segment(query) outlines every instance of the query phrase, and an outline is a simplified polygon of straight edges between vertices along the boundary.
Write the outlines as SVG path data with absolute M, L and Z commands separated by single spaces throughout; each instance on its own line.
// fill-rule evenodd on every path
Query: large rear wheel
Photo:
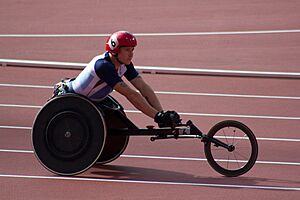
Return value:
M 106 164 L 111 162 L 115 160 L 121 156 L 124 151 L 125 151 L 129 141 L 129 135 L 117 135 L 113 133 L 113 129 L 116 128 L 127 128 L 126 124 L 124 123 L 123 118 L 127 118 L 123 108 L 118 102 L 118 101 L 111 96 L 109 96 L 102 102 L 103 103 L 98 105 L 101 109 L 101 106 L 106 120 L 107 130 L 107 135 L 103 151 L 102 152 L 96 163 L 97 164 Z
M 104 147 L 106 136 L 106 125 L 101 113 L 94 104 L 84 97 L 73 94 L 65 94 L 67 95 L 58 96 L 52 99 L 44 105 L 37 115 L 34 122 L 32 132 L 32 141 L 35 154 L 41 164 L 47 169 L 55 174 L 64 175 L 73 175 L 81 173 L 90 168 L 98 159 Z

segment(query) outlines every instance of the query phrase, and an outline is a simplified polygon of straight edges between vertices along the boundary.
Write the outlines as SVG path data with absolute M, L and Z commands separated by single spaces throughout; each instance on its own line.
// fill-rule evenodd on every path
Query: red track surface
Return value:
M 11 105 L 29 105 L 40 106 L 44 104 L 52 91 L 48 88 L 17 87 L 18 84 L 50 86 L 63 77 L 75 77 L 80 71 L 9 67 L 0 67 L 0 126 L 11 126 L 11 128 L 0 128 L 0 196 L 4 199 L 237 199 L 295 199 L 299 198 L 300 182 L 299 107 L 299 99 L 256 98 L 201 96 L 166 94 L 158 94 L 165 108 L 187 113 L 248 115 L 248 117 L 196 116 L 182 115 L 184 121 L 191 119 L 205 132 L 216 123 L 224 119 L 235 119 L 246 123 L 255 133 L 258 138 L 281 138 L 277 141 L 259 140 L 259 161 L 282 162 L 286 164 L 257 164 L 249 173 L 237 178 L 226 178 L 213 171 L 206 161 L 179 160 L 179 158 L 204 158 L 203 144 L 195 140 L 164 141 L 150 142 L 148 137 L 132 137 L 123 157 L 104 167 L 96 166 L 84 173 L 67 180 L 46 171 L 37 161 L 32 152 L 30 130 L 25 127 L 30 127 L 39 108 L 27 108 Z M 300 5 L 297 1 L 288 3 L 283 1 L 233 1 L 219 1 L 160 1 L 148 3 L 141 1 L 122 1 L 123 6 L 110 2 L 89 1 L 89 5 L 84 1 L 73 1 L 69 3 L 32 1 L 21 4 L 16 1 L 7 1 L 0 9 L 0 33 L 107 33 L 120 29 L 127 29 L 133 32 L 176 32 L 295 29 L 299 28 Z M 135 56 L 135 64 L 146 65 L 270 71 L 299 71 L 300 34 L 285 34 L 173 37 L 140 37 Z M 299 80 L 278 79 L 156 75 L 142 75 L 157 91 L 253 95 L 298 97 L 300 89 Z M 0 38 L 0 58 L 51 60 L 77 62 L 86 62 L 97 53 L 106 38 Z M 128 113 L 129 118 L 142 128 L 153 121 L 142 114 Z M 129 111 L 134 109 L 124 98 L 117 94 L 113 94 Z M 132 158 L 131 155 L 171 157 L 178 159 L 172 160 L 153 158 Z M 294 119 L 266 119 L 271 116 L 288 117 L 299 117 Z M 30 152 L 14 152 L 10 150 L 25 150 Z M 283 139 L 299 139 L 296 141 L 284 141 Z M 236 188 L 241 185 L 247 188 Z M 8 86 L 2 84 L 17 84 Z M 261 188 L 267 185 L 271 188 Z

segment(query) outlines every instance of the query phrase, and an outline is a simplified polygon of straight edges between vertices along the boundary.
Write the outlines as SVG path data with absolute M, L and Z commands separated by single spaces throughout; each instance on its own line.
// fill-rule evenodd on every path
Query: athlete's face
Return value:
M 133 54 L 134 50 L 134 47 L 122 47 L 121 46 L 120 51 L 118 55 L 118 59 L 123 63 L 127 65 L 129 65 L 131 62 L 133 58 L 134 52 Z

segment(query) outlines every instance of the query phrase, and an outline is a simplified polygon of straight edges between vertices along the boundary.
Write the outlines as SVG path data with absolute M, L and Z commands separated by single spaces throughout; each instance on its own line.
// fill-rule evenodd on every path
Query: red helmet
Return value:
M 105 47 L 107 52 L 108 51 L 116 54 L 120 52 L 120 47 L 134 47 L 137 45 L 137 41 L 135 37 L 130 33 L 126 31 L 119 31 L 114 33 L 107 39 Z

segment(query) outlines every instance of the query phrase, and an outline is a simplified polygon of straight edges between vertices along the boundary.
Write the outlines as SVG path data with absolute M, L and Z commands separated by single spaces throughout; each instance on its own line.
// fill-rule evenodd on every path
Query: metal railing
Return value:
M 251 77 L 274 78 L 283 78 L 296 79 L 300 79 L 300 73 L 296 72 L 276 72 L 258 71 L 236 70 L 207 69 L 191 68 L 166 67 L 155 66 L 134 66 L 140 73 L 161 74 L 168 74 L 191 75 L 196 75 L 219 76 L 224 76 L 247 77 Z M 50 61 L 27 60 L 9 59 L 0 59 L 0 63 L 2 67 L 9 66 L 35 67 L 44 68 L 72 69 L 79 70 L 83 69 L 87 64 L 87 63 L 64 62 Z

